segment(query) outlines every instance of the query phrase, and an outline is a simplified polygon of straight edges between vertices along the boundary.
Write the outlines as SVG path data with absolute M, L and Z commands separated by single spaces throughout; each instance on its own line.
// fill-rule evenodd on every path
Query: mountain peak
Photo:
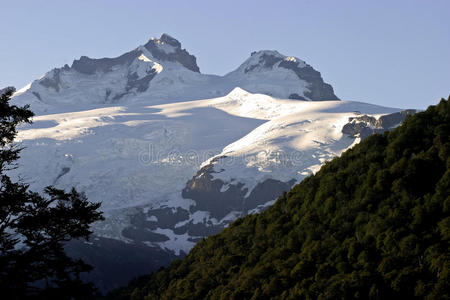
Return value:
M 284 55 L 280 54 L 277 50 L 260 50 L 258 51 L 253 51 L 251 54 L 251 56 L 257 55 L 259 56 L 264 54 L 269 55 L 279 56 L 280 57 Z
M 252 52 L 249 58 L 241 65 L 240 69 L 245 73 L 250 72 L 254 70 L 256 71 L 271 69 L 275 67 L 279 67 L 282 61 L 290 62 L 296 65 L 296 67 L 302 68 L 308 66 L 304 61 L 292 56 L 286 56 L 282 54 L 275 50 L 261 50 Z
M 192 55 L 186 50 L 181 48 L 181 44 L 178 40 L 167 34 L 163 33 L 159 39 L 155 38 L 150 39 L 148 43 L 143 46 L 151 53 L 153 57 L 159 60 L 174 62 L 178 62 L 179 63 L 188 69 L 195 72 L 200 73 L 199 67 L 196 62 L 196 57 Z
M 159 39 L 159 41 L 163 42 L 172 46 L 179 48 L 181 48 L 181 43 L 176 39 L 169 35 L 165 33 L 163 33 Z
M 250 57 L 234 71 L 228 74 L 228 76 L 233 75 L 240 74 L 244 76 L 259 76 L 264 73 L 266 77 L 270 74 L 280 79 L 280 74 L 286 78 L 286 76 L 294 76 L 304 82 L 306 88 L 304 91 L 292 92 L 288 95 L 290 99 L 307 100 L 339 100 L 337 96 L 335 95 L 332 87 L 323 81 L 320 73 L 304 61 L 296 57 L 284 55 L 275 50 L 259 50 L 251 53 Z

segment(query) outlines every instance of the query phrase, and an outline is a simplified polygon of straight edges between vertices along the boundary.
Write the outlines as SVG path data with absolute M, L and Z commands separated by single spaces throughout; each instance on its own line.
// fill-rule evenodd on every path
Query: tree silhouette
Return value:
M 7 88 L 0 91 L 0 287 L 3 299 L 22 299 L 26 298 L 45 299 L 87 299 L 92 298 L 96 291 L 92 284 L 81 282 L 80 273 L 88 271 L 92 268 L 81 260 L 68 257 L 64 250 L 65 243 L 73 239 L 88 239 L 91 233 L 90 226 L 93 222 L 104 219 L 98 210 L 101 204 L 89 202 L 84 194 L 78 192 L 73 188 L 69 193 L 49 186 L 45 190 L 46 197 L 29 190 L 29 186 L 21 182 L 13 182 L 6 172 L 16 167 L 15 161 L 19 158 L 21 147 L 13 141 L 17 134 L 17 125 L 24 123 L 30 123 L 33 113 L 29 110 L 29 106 L 18 107 L 9 103 L 15 88 Z

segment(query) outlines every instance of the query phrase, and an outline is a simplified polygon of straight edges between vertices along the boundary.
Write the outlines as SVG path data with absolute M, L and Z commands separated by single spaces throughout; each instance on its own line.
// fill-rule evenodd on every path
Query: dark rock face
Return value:
M 181 43 L 177 40 L 169 35 L 165 33 L 163 33 L 160 38 L 159 40 L 165 43 L 175 47 L 177 48 L 181 48 Z
M 248 73 L 250 72 L 260 65 L 264 66 L 266 68 L 273 68 L 274 65 L 282 60 L 282 58 L 272 55 L 265 53 L 263 53 L 259 59 L 259 65 L 251 65 L 247 67 L 244 71 L 244 73 Z M 251 54 L 254 55 L 255 51 Z
M 142 242 L 146 241 L 151 242 L 163 242 L 169 240 L 169 238 L 164 235 L 153 232 L 145 228 L 131 227 L 127 227 L 122 231 L 122 235 L 125 237 L 130 239 L 136 242 Z
M 404 110 L 400 112 L 384 115 L 377 119 L 371 116 L 365 115 L 354 117 L 349 118 L 349 123 L 345 124 L 342 129 L 342 133 L 347 134 L 353 137 L 357 137 L 358 136 L 362 139 L 364 139 L 371 135 L 375 133 L 382 133 L 399 125 L 405 120 L 407 116 L 416 113 L 416 110 L 408 109 L 410 110 Z
M 196 205 L 191 208 L 191 212 L 198 210 L 206 211 L 210 212 L 212 216 L 219 220 L 231 212 L 236 211 L 244 215 L 248 213 L 248 211 L 277 198 L 282 192 L 290 189 L 295 182 L 295 179 L 285 182 L 272 179 L 268 179 L 260 183 L 253 189 L 248 197 L 246 197 L 248 190 L 243 184 L 238 182 L 228 185 L 227 189 L 223 189 L 225 184 L 221 179 L 213 179 L 213 174 L 217 172 L 214 169 L 213 162 L 202 168 L 187 184 L 182 192 L 182 196 L 195 201 Z
M 118 57 L 114 58 L 93 59 L 83 56 L 78 60 L 74 61 L 71 68 L 83 74 L 90 75 L 100 72 L 103 73 L 112 71 L 112 68 L 119 65 L 124 66 L 130 66 L 136 58 L 137 59 L 141 54 L 141 52 L 137 50 L 133 50 Z M 109 89 L 105 90 L 105 95 L 104 102 L 115 102 L 124 96 L 134 91 L 139 93 L 144 92 L 148 89 L 151 80 L 156 76 L 157 72 L 153 69 L 147 71 L 145 76 L 140 78 L 136 72 L 126 74 L 126 82 L 125 91 L 121 93 L 112 95 Z M 60 80 L 59 76 L 61 71 L 70 68 L 65 66 L 61 69 L 54 69 L 55 75 L 51 78 L 45 78 L 39 82 L 42 85 L 49 87 L 53 87 L 58 93 L 60 84 Z
M 395 113 L 381 116 L 378 121 L 381 127 L 386 129 L 394 127 L 403 122 L 408 115 L 412 115 L 416 113 L 417 111 L 413 109 L 407 109 L 409 110 L 404 110 L 400 112 Z
M 311 100 L 319 101 L 328 100 L 340 100 L 334 93 L 333 89 L 331 85 L 324 82 L 319 71 L 314 70 L 311 66 L 307 65 L 303 67 L 299 67 L 299 63 L 294 61 L 289 61 L 283 60 L 279 65 L 279 67 L 289 69 L 293 71 L 299 78 L 309 83 L 308 88 L 310 91 L 303 94 Z
M 176 258 L 181 258 L 185 255 L 176 256 L 171 252 L 165 251 L 157 247 L 149 247 L 141 243 L 127 243 L 117 240 L 93 236 L 88 243 L 76 240 L 69 242 L 66 246 L 66 251 L 69 256 L 82 259 L 94 268 L 90 273 L 82 274 L 83 280 L 92 282 L 104 293 L 116 288 L 127 285 L 130 280 L 138 276 L 151 273 L 162 267 L 169 265 L 172 260 Z
M 175 208 L 163 207 L 161 208 L 151 209 L 145 212 L 139 212 L 130 216 L 130 220 L 131 226 L 126 227 L 122 232 L 123 236 L 136 242 L 144 242 L 157 243 L 167 241 L 168 239 L 165 235 L 154 232 L 151 232 L 159 228 L 172 230 L 175 234 L 180 235 L 187 233 L 192 237 L 197 238 L 205 237 L 219 232 L 225 227 L 222 225 L 216 225 L 211 222 L 204 222 L 194 223 L 191 219 L 189 222 L 190 213 L 189 211 L 181 208 Z M 182 225 L 177 225 L 182 221 Z M 197 211 L 196 209 L 191 212 Z
M 128 75 L 127 79 L 127 83 L 126 90 L 127 92 L 134 88 L 139 92 L 145 92 L 148 88 L 151 80 L 156 76 L 157 72 L 153 69 L 151 71 L 147 73 L 147 75 L 140 79 L 136 72 L 133 73 Z
M 195 242 L 204 237 L 219 233 L 224 227 L 223 225 L 215 225 L 210 222 L 206 223 L 203 222 L 195 224 L 191 221 L 186 224 L 182 226 L 174 228 L 174 233 L 179 235 L 187 233 L 192 237 L 188 240 Z
M 161 60 L 174 62 L 178 62 L 185 67 L 190 70 L 195 72 L 200 73 L 199 67 L 196 62 L 196 57 L 188 53 L 185 49 L 181 49 L 181 43 L 174 38 L 164 33 L 159 39 L 153 39 L 143 46 L 150 51 L 155 58 Z M 158 45 L 164 44 L 163 43 L 174 47 L 174 51 L 168 53 L 162 50 Z
M 289 181 L 285 182 L 273 179 L 266 179 L 266 180 L 257 184 L 248 197 L 244 199 L 244 211 L 247 212 L 261 205 L 263 205 L 267 202 L 273 200 L 277 198 L 285 191 L 289 191 L 297 181 L 294 178 Z
M 213 179 L 213 173 L 217 173 L 214 169 L 213 163 L 211 163 L 200 170 L 186 185 L 182 192 L 182 197 L 194 200 L 196 203 L 196 207 L 191 207 L 191 213 L 195 210 L 208 211 L 219 220 L 226 216 L 230 211 L 243 211 L 243 205 L 242 200 L 248 191 L 241 182 L 230 186 L 225 192 L 221 192 L 224 182 L 219 179 Z
M 343 128 L 342 129 L 342 133 L 347 134 L 353 137 L 357 137 L 358 136 L 362 138 L 360 139 L 364 139 L 374 133 L 376 130 L 370 127 L 370 126 L 363 122 L 351 122 L 350 120 L 350 123 L 345 124 Z
M 172 209 L 174 208 L 163 207 L 149 210 L 145 213 L 144 212 L 136 214 L 131 217 L 130 223 L 134 226 L 138 228 L 146 228 L 152 230 L 159 228 L 166 229 L 173 229 L 177 223 L 181 222 L 189 218 L 189 212 L 181 208 Z
M 309 91 L 305 92 L 304 95 L 292 94 L 288 97 L 291 99 L 308 100 L 320 101 L 325 100 L 340 100 L 334 93 L 332 86 L 324 82 L 321 76 L 321 74 L 310 66 L 301 64 L 297 61 L 293 60 L 285 60 L 282 55 L 276 55 L 265 53 L 261 53 L 258 64 L 245 67 L 244 73 L 248 73 L 253 71 L 259 66 L 272 70 L 277 62 L 279 68 L 283 68 L 294 71 L 298 78 L 307 82 Z M 255 55 L 254 51 L 251 55 Z
M 115 58 L 110 58 L 92 59 L 86 56 L 81 56 L 79 60 L 74 60 L 71 67 L 75 70 L 81 73 L 90 75 L 99 72 L 107 72 L 111 71 L 113 66 L 120 65 L 129 65 L 136 58 L 140 56 L 140 51 L 134 50 Z
M 53 75 L 52 77 L 46 77 L 39 81 L 40 84 L 48 88 L 52 88 L 57 92 L 61 91 L 60 90 L 61 79 L 60 78 L 61 69 L 54 69 L 53 71 L 52 69 Z
M 33 90 L 32 94 L 40 101 L 42 101 L 42 99 L 39 93 L 38 92 L 34 92 Z

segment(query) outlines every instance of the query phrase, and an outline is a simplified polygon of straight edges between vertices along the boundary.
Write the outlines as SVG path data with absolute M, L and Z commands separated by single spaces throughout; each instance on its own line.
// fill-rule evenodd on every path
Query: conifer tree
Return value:
M 81 260 L 68 257 L 64 250 L 65 243 L 73 239 L 88 239 L 91 233 L 90 226 L 93 222 L 104 219 L 99 211 L 100 203 L 90 203 L 84 194 L 72 189 L 69 193 L 49 186 L 45 190 L 46 197 L 30 190 L 28 185 L 22 182 L 13 182 L 6 172 L 16 167 L 16 162 L 22 149 L 14 140 L 17 134 L 17 125 L 24 123 L 30 123 L 33 115 L 28 106 L 20 107 L 10 104 L 14 88 L 7 88 L 0 91 L 0 288 L 3 299 L 90 299 L 96 291 L 92 284 L 81 282 L 80 273 L 88 271 L 92 268 Z

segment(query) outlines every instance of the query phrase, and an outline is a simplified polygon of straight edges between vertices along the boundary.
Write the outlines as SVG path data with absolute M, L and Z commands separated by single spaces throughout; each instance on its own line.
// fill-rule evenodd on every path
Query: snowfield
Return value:
M 339 101 L 315 102 L 277 99 L 266 95 L 250 93 L 237 87 L 227 96 L 209 99 L 156 105 L 150 105 L 134 103 L 65 113 L 43 114 L 35 116 L 33 125 L 22 126 L 17 138 L 25 148 L 19 161 L 20 167 L 12 173 L 29 184 L 32 190 L 41 191 L 49 184 L 66 190 L 73 186 L 86 194 L 91 201 L 101 201 L 108 220 L 96 226 L 96 234 L 128 241 L 120 233 L 129 223 L 125 216 L 136 209 L 169 207 L 189 209 L 193 205 L 192 200 L 183 198 L 181 193 L 186 184 L 202 167 L 214 161 L 214 169 L 223 171 L 214 174 L 214 178 L 221 179 L 228 186 L 238 183 L 243 183 L 248 195 L 258 183 L 270 178 L 285 182 L 293 179 L 297 182 L 318 170 L 322 164 L 358 142 L 358 138 L 354 138 L 341 134 L 341 128 L 348 122 L 348 118 L 360 114 L 386 114 L 399 110 L 355 102 Z M 156 228 L 153 232 L 165 235 L 170 239 L 156 244 L 176 252 L 189 250 L 194 244 L 185 233 L 177 235 L 169 229 Z M 195 211 L 185 222 L 211 222 L 217 225 L 234 219 L 241 215 L 233 211 L 220 221 L 210 216 L 205 212 Z

